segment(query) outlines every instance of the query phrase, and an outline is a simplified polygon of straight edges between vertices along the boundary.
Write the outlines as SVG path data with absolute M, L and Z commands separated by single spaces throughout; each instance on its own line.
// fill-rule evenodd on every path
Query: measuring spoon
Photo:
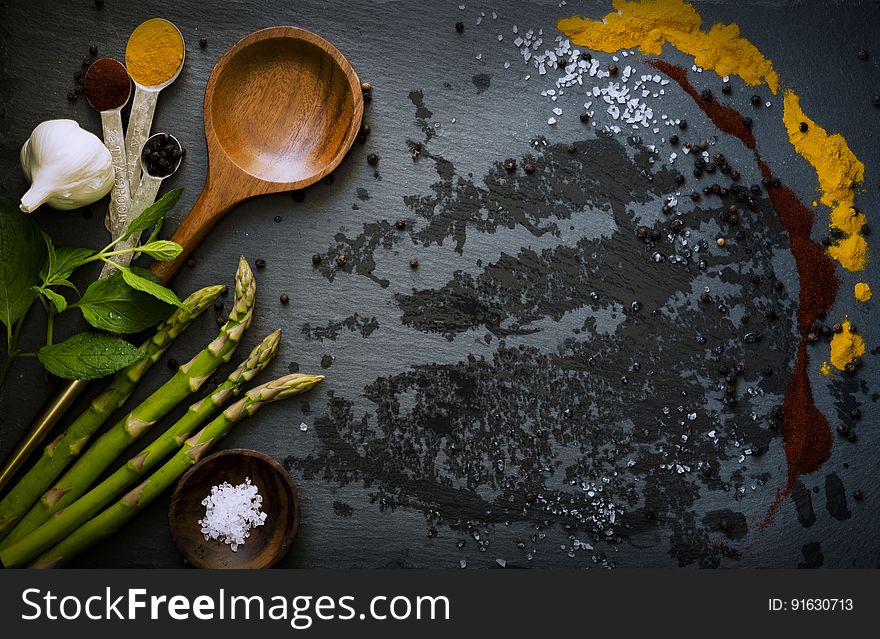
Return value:
M 115 240 L 117 228 L 120 231 L 128 224 L 131 199 L 130 185 L 126 171 L 126 160 L 121 111 L 131 96 L 131 81 L 125 66 L 113 58 L 101 58 L 91 64 L 84 79 L 84 91 L 88 102 L 101 116 L 104 143 L 110 152 L 114 174 L 114 181 L 105 225 Z
M 136 190 L 141 170 L 141 165 L 138 158 L 141 150 L 149 135 L 160 91 L 174 82 L 180 74 L 185 62 L 185 44 L 182 34 L 174 24 L 161 18 L 153 18 L 139 25 L 131 34 L 126 51 L 126 61 L 135 85 L 135 91 L 125 139 L 127 178 L 132 191 Z M 182 55 L 174 74 L 155 85 L 147 85 L 139 81 L 138 68 L 129 59 L 129 49 L 141 30 L 150 27 L 155 27 L 157 23 L 161 23 L 170 38 L 179 38 Z
M 163 181 L 174 174 L 179 168 L 183 158 L 180 155 L 163 176 L 150 174 L 144 155 L 151 142 L 166 136 L 178 149 L 182 150 L 180 143 L 173 135 L 165 133 L 158 133 L 148 138 L 143 149 L 138 155 L 142 172 L 141 178 L 132 198 L 130 213 L 131 220 L 135 218 L 154 202 Z M 114 250 L 122 250 L 137 247 L 140 241 L 141 233 L 137 233 L 115 245 Z M 135 256 L 131 253 L 127 253 L 110 258 L 116 264 L 127 266 Z M 110 275 L 115 267 L 109 263 L 105 263 L 101 273 L 102 278 Z

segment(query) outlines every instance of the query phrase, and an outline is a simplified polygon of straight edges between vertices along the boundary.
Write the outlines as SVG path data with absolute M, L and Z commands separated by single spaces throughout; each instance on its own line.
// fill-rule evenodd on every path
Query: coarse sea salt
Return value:
M 245 543 L 251 529 L 264 525 L 267 516 L 261 509 L 262 497 L 248 476 L 242 484 L 232 485 L 228 482 L 212 487 L 211 492 L 201 503 L 206 509 L 205 517 L 198 522 L 206 541 L 214 539 L 218 539 L 230 546 L 232 551 L 236 552 L 239 546 Z

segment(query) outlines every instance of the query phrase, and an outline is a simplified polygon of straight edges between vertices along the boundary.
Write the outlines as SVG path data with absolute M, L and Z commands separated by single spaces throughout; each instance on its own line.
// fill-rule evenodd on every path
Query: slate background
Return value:
M 511 43 L 511 25 L 544 30 L 552 41 L 555 19 L 574 13 L 604 15 L 607 3 L 515 2 L 511 3 L 409 2 L 109 2 L 99 11 L 87 0 L 0 3 L 0 193 L 16 199 L 27 187 L 18 167 L 18 150 L 34 125 L 49 118 L 70 117 L 99 133 L 99 119 L 82 100 L 68 104 L 71 75 L 93 41 L 102 54 L 122 58 L 127 35 L 143 20 L 158 14 L 177 23 L 187 42 L 187 65 L 174 85 L 162 93 L 153 129 L 173 132 L 188 149 L 185 165 L 168 184 L 186 188 L 169 226 L 180 220 L 199 194 L 207 163 L 202 132 L 202 93 L 214 62 L 239 38 L 261 27 L 288 23 L 310 29 L 333 42 L 376 89 L 365 116 L 373 131 L 365 145 L 356 145 L 330 184 L 315 185 L 299 203 L 286 194 L 246 202 L 226 218 L 198 250 L 196 268 L 183 270 L 173 284 L 180 293 L 231 278 L 237 256 L 264 257 L 269 266 L 258 274 L 259 310 L 245 348 L 278 325 L 285 330 L 284 347 L 266 377 L 295 369 L 326 372 L 328 381 L 312 395 L 267 409 L 232 435 L 224 445 L 257 448 L 287 462 L 299 486 L 304 511 L 300 536 L 282 565 L 324 567 L 491 567 L 503 558 L 509 566 L 793 566 L 876 567 L 878 563 L 877 435 L 876 347 L 855 382 L 825 381 L 817 372 L 822 350 L 811 350 L 814 395 L 833 426 L 849 407 L 859 404 L 864 414 L 855 446 L 836 439 L 833 454 L 822 470 L 803 479 L 801 519 L 789 498 L 768 528 L 757 528 L 786 475 L 780 437 L 767 436 L 769 451 L 740 465 L 728 449 L 721 457 L 721 483 L 668 480 L 668 494 L 683 501 L 646 527 L 637 481 L 611 544 L 549 512 L 515 516 L 477 512 L 472 519 L 450 516 L 467 509 L 446 504 L 441 482 L 396 485 L 389 468 L 407 460 L 391 451 L 383 461 L 380 446 L 421 435 L 427 424 L 403 419 L 404 435 L 379 437 L 372 426 L 349 430 L 363 415 L 392 407 L 412 382 L 472 355 L 492 358 L 512 318 L 446 339 L 443 328 L 456 317 L 437 311 L 438 334 L 402 323 L 398 294 L 441 288 L 460 271 L 478 275 L 484 266 L 529 246 L 537 251 L 603 237 L 624 220 L 623 211 L 656 220 L 661 199 L 654 194 L 614 212 L 616 216 L 560 214 L 560 224 L 545 235 L 516 222 L 476 231 L 471 219 L 461 254 L 454 249 L 461 237 L 426 230 L 425 210 L 406 197 L 431 197 L 446 160 L 454 165 L 454 180 L 503 175 L 498 163 L 537 152 L 529 141 L 545 135 L 553 160 L 570 140 L 599 152 L 582 171 L 601 171 L 603 139 L 577 122 L 578 100 L 559 101 L 565 112 L 556 128 L 546 124 L 551 104 L 538 94 L 552 82 L 529 74 Z M 841 131 L 868 169 L 860 204 L 872 220 L 877 207 L 878 112 L 869 98 L 880 91 L 879 49 L 866 64 L 856 60 L 855 51 L 876 41 L 880 4 L 873 2 L 698 2 L 705 23 L 736 21 L 800 96 L 808 114 L 830 131 Z M 86 567 L 174 567 L 183 565 L 166 529 L 167 499 L 74 565 Z M 5 455 L 54 388 L 32 363 L 19 362 L 0 394 L 0 455 Z M 815 175 L 787 144 L 776 104 L 754 124 L 762 155 L 807 203 L 815 196 Z M 94 205 L 92 218 L 42 209 L 36 216 L 58 243 L 96 245 L 104 237 L 102 205 Z M 855 305 L 850 292 L 858 278 L 877 283 L 877 261 L 857 278 L 843 273 L 835 316 L 850 315 L 871 345 L 878 344 L 875 305 Z M 780 227 L 769 218 L 763 228 L 749 227 L 775 243 L 765 275 L 785 282 L 787 299 L 796 299 L 797 279 Z M 509 339 L 539 353 L 554 353 L 574 333 L 552 308 L 537 322 L 538 331 Z M 621 276 L 610 267 L 593 274 L 623 305 L 640 293 L 647 310 L 662 303 L 628 274 Z M 662 103 L 664 112 L 689 119 L 694 137 L 716 134 L 690 99 L 670 83 Z M 793 304 L 781 304 L 787 314 L 780 333 L 749 357 L 791 367 Z M 213 313 L 206 313 L 168 353 L 182 361 L 215 333 Z M 310 254 L 352 250 L 358 257 L 345 272 L 311 267 Z M 500 493 L 489 473 L 474 485 L 456 475 L 476 504 Z M 547 457 L 563 466 L 571 461 L 563 423 L 543 424 L 559 433 Z M 617 342 L 610 361 L 629 361 L 657 343 Z M 602 380 L 603 401 L 623 411 L 610 422 L 625 421 L 628 402 Z M 394 397 L 364 396 L 375 379 L 409 375 L 409 381 L 374 387 L 394 390 Z M 358 442 L 377 445 L 359 470 L 345 469 L 342 454 L 367 455 Z M 392 240 L 381 225 L 400 216 L 408 220 L 412 231 Z M 511 197 L 526 211 L 543 195 L 514 185 Z M 559 406 L 579 400 L 549 386 L 534 395 Z M 167 370 L 162 361 L 138 391 L 140 397 L 161 384 Z M 738 531 L 724 533 L 707 513 L 730 512 Z M 668 391 L 689 383 L 672 370 L 657 370 Z M 739 143 L 718 136 L 729 158 L 748 163 Z M 735 82 L 734 104 L 745 110 L 751 90 Z M 425 156 L 413 163 L 407 143 L 427 139 Z M 598 330 L 615 330 L 613 317 L 589 312 Z M 626 472 L 627 455 L 602 456 L 613 471 Z M 334 398 L 353 402 L 353 417 L 333 413 Z M 693 356 L 683 341 L 641 332 Z M 593 547 L 569 556 L 572 533 Z M 693 83 L 721 88 L 717 77 L 706 72 Z M 510 387 L 487 385 L 503 407 Z M 541 173 L 542 184 L 559 185 L 569 177 Z M 382 156 L 376 173 L 364 161 L 370 151 Z M 866 491 L 866 502 L 855 503 L 847 496 L 855 487 Z M 537 289 L 553 282 L 547 270 L 538 269 Z M 668 50 L 665 58 L 690 67 L 690 59 Z M 36 318 L 25 344 L 43 331 Z M 415 90 L 433 115 L 417 110 Z M 81 328 L 70 317 L 60 335 Z M 281 291 L 291 295 L 289 307 L 277 303 Z M 809 497 L 816 521 L 802 513 Z M 457 19 L 467 24 L 462 36 L 452 28 Z M 497 439 L 502 427 L 476 436 Z M 418 271 L 408 268 L 412 255 L 422 261 Z M 786 375 L 776 374 L 777 400 Z M 423 126 L 441 123 L 429 136 Z M 682 314 L 685 325 L 698 315 Z M 676 164 L 687 176 L 690 164 Z

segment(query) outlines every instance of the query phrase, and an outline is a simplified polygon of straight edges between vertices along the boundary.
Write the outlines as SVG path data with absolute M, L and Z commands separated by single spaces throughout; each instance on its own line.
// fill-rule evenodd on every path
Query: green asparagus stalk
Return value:
M 45 447 L 42 455 L 31 468 L 0 502 L 0 541 L 4 536 L 81 451 L 94 433 L 101 427 L 111 414 L 123 405 L 139 382 L 168 348 L 176 337 L 182 333 L 198 315 L 211 306 L 220 294 L 225 290 L 226 286 L 212 286 L 197 291 L 188 297 L 174 313 L 158 326 L 154 335 L 140 346 L 141 358 L 117 374 L 108 386 L 70 426 L 66 431 Z
M 167 382 L 97 439 L 92 445 L 48 491 L 38 500 L 9 533 L 0 545 L 0 550 L 4 550 L 38 528 L 55 513 L 72 503 L 86 492 L 98 477 L 129 445 L 147 432 L 162 417 L 188 396 L 197 391 L 215 370 L 230 359 L 251 321 L 255 296 L 255 283 L 251 269 L 242 257 L 236 275 L 235 302 L 227 320 L 218 335 L 207 347 L 179 369 Z
M 152 475 L 107 509 L 80 527 L 58 544 L 38 557 L 30 567 L 37 568 L 52 568 L 62 566 L 98 542 L 104 540 L 123 526 L 173 484 L 186 470 L 200 459 L 241 420 L 253 414 L 266 404 L 299 394 L 308 390 L 325 378 L 320 375 L 292 374 L 267 383 L 248 391 L 243 398 L 229 407 L 208 425 L 185 442 L 180 451 Z
M 79 526 L 98 513 L 139 478 L 144 476 L 170 454 L 181 447 L 189 436 L 207 421 L 215 410 L 240 393 L 246 383 L 267 366 L 277 352 L 280 340 L 280 329 L 271 334 L 251 352 L 248 358 L 209 396 L 191 405 L 186 414 L 152 443 L 108 478 L 72 504 L 58 512 L 40 527 L 6 549 L 0 552 L 0 559 L 6 567 L 11 568 L 23 565 L 60 541 Z

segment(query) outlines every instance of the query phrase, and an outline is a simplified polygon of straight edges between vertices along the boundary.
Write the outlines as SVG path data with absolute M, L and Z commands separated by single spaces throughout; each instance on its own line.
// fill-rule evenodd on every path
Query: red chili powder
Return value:
M 800 202 L 796 195 L 785 185 L 767 187 L 768 194 L 777 216 L 789 234 L 791 251 L 795 259 L 800 282 L 799 305 L 797 313 L 797 324 L 802 337 L 797 349 L 795 365 L 785 393 L 781 426 L 788 469 L 787 483 L 778 493 L 761 526 L 768 525 L 799 476 L 817 471 L 830 456 L 833 440 L 833 434 L 826 417 L 815 406 L 808 374 L 809 362 L 806 337 L 815 321 L 833 305 L 839 287 L 833 263 L 823 248 L 811 240 L 811 232 L 815 219 L 814 213 Z M 751 130 L 743 124 L 741 114 L 731 107 L 713 100 L 705 100 L 689 82 L 685 69 L 661 60 L 652 60 L 651 64 L 677 82 L 694 100 L 719 129 L 740 139 L 748 149 L 755 150 L 756 142 Z M 756 153 L 755 158 L 763 178 L 770 178 L 773 174 L 769 167 Z
M 702 96 L 689 82 L 686 70 L 678 66 L 658 59 L 648 61 L 653 66 L 677 82 L 697 103 L 704 112 L 721 131 L 736 136 L 750 149 L 755 149 L 756 142 L 751 129 L 743 124 L 741 114 L 731 107 L 723 104 L 714 99 L 705 100 Z
M 120 108 L 126 104 L 129 98 L 131 89 L 131 80 L 125 66 L 121 63 L 111 58 L 101 58 L 91 64 L 84 78 L 84 90 L 86 98 L 91 106 L 97 111 L 101 112 Z

